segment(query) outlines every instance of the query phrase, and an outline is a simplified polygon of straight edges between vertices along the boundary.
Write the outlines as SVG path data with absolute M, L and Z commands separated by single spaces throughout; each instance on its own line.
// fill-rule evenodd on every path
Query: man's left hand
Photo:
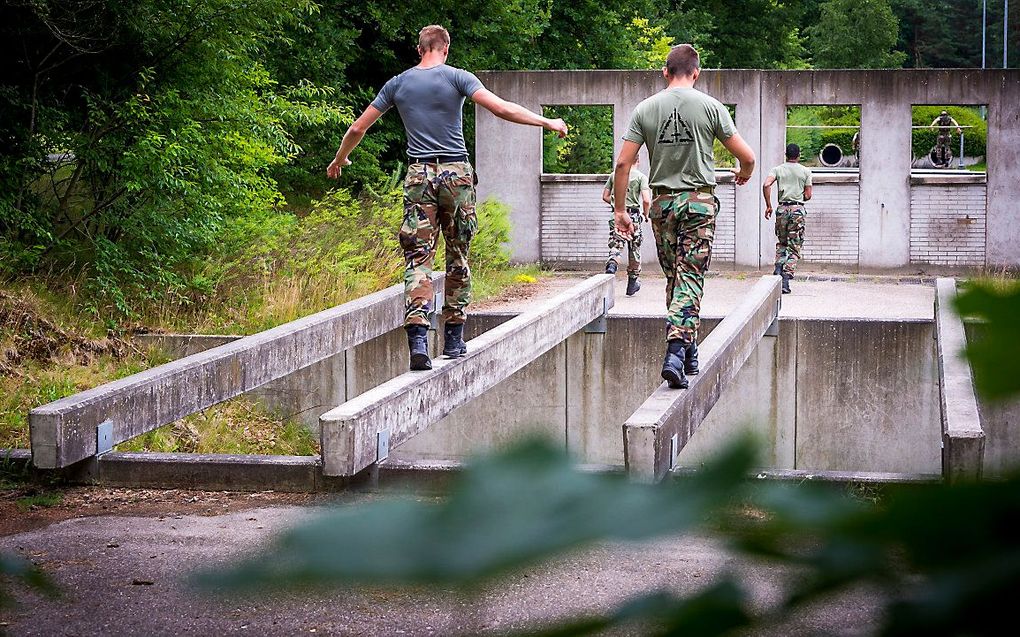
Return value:
M 629 214 L 626 212 L 615 211 L 614 214 L 614 220 L 616 232 L 622 237 L 628 240 L 632 238 L 634 230 L 634 224 Z

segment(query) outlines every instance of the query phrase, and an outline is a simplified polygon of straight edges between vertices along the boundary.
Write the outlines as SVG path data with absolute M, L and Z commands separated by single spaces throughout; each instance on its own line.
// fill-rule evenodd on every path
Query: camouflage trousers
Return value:
M 800 204 L 780 204 L 776 210 L 775 219 L 775 231 L 777 239 L 775 266 L 783 273 L 789 277 L 793 277 L 797 263 L 801 257 L 801 251 L 804 239 L 806 208 Z
M 656 244 L 658 259 L 666 278 L 667 340 L 680 340 L 686 343 L 695 342 L 700 324 L 700 305 L 704 288 L 704 275 L 709 267 L 716 220 L 719 204 L 713 194 L 699 191 L 685 191 L 657 196 L 652 203 L 649 215 Z
M 443 322 L 453 324 L 464 323 L 471 294 L 471 280 L 468 258 L 470 242 L 477 230 L 475 175 L 470 162 L 451 163 L 416 163 L 409 165 L 404 184 L 404 213 L 399 239 L 406 263 L 404 279 L 405 291 L 405 325 L 429 325 L 434 296 L 431 278 L 440 230 L 445 240 L 445 300 L 442 310 Z
M 637 275 L 641 272 L 641 263 L 640 248 L 642 241 L 642 226 L 645 219 L 638 208 L 628 208 L 627 210 L 633 223 L 633 233 L 631 239 L 626 239 L 617 232 L 614 219 L 609 219 L 609 252 L 608 261 L 619 262 L 622 252 L 626 248 L 628 252 L 628 274 Z

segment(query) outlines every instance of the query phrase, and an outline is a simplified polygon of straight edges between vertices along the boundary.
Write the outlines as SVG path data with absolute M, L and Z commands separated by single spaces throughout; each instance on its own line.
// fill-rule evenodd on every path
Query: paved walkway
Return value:
M 932 320 L 934 315 L 934 286 L 915 277 L 905 279 L 895 277 L 808 275 L 808 280 L 795 279 L 791 284 L 792 293 L 782 297 L 781 316 L 795 318 L 830 318 Z M 665 277 L 646 274 L 641 275 L 642 289 L 632 297 L 626 297 L 626 273 L 617 273 L 616 278 L 615 305 L 610 314 L 649 316 L 665 316 Z M 724 316 L 734 308 L 763 273 L 730 273 L 707 277 L 701 315 L 708 318 Z M 551 297 L 584 279 L 584 273 L 560 273 L 536 285 L 533 294 L 522 293 L 509 300 L 486 303 L 480 309 L 499 311 L 519 311 L 538 301 Z
M 601 544 L 531 568 L 465 596 L 446 590 L 370 588 L 351 591 L 309 591 L 273 597 L 263 593 L 219 598 L 190 588 L 184 579 L 198 568 L 223 565 L 269 542 L 275 533 L 314 514 L 315 507 L 275 506 L 216 516 L 94 517 L 69 520 L 38 530 L 0 538 L 0 551 L 18 553 L 40 563 L 56 580 L 64 595 L 58 599 L 43 599 L 18 592 L 19 609 L 0 611 L 0 631 L 15 635 L 297 635 L 442 635 L 497 634 L 584 613 L 605 612 L 634 595 L 665 589 L 681 595 L 694 593 L 728 570 L 736 574 L 758 608 L 771 606 L 779 599 L 781 582 L 795 574 L 773 566 L 736 557 L 717 541 L 703 536 L 671 537 L 643 544 Z M 856 590 L 799 614 L 795 622 L 751 635 L 867 635 L 876 632 L 876 595 Z M 374 496 L 346 495 L 339 505 L 351 507 Z M 644 634 L 637 630 L 611 634 Z

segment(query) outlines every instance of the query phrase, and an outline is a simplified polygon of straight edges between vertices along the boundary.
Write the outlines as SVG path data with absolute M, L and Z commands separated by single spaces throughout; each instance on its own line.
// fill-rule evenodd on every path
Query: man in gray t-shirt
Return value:
M 444 237 L 446 248 L 445 300 L 442 313 L 444 325 L 444 355 L 455 358 L 467 353 L 463 338 L 466 308 L 470 301 L 471 281 L 467 258 L 470 242 L 477 229 L 475 206 L 475 173 L 467 155 L 462 126 L 462 106 L 468 97 L 497 116 L 511 122 L 542 127 L 566 137 L 567 127 L 563 120 L 545 118 L 517 104 L 503 100 L 486 89 L 473 73 L 446 65 L 450 42 L 449 33 L 442 26 L 430 25 L 420 30 L 418 47 L 421 63 L 386 82 L 377 96 L 346 132 L 334 159 L 327 168 L 327 176 L 337 179 L 346 165 L 350 164 L 349 155 L 360 142 L 369 128 L 388 110 L 395 106 L 405 127 L 409 165 L 404 184 L 404 216 L 399 237 L 405 258 L 405 319 L 412 370 L 432 369 L 428 353 L 427 332 L 433 307 L 432 269 L 440 231 Z

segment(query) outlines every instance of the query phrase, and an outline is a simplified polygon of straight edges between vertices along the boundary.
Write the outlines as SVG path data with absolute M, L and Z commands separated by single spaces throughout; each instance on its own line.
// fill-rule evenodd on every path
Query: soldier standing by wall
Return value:
M 746 184 L 754 169 L 754 153 L 738 133 L 725 106 L 715 99 L 695 89 L 694 85 L 700 73 L 700 55 L 690 44 L 681 44 L 671 49 L 662 72 L 667 84 L 665 89 L 641 102 L 634 110 L 615 169 L 615 182 L 620 183 L 627 179 L 642 144 L 647 147 L 650 159 L 649 177 L 653 198 L 649 213 L 659 261 L 666 277 L 667 327 L 667 346 L 661 376 L 674 389 L 688 387 L 686 375 L 698 373 L 696 342 L 705 273 L 709 266 L 719 201 L 714 195 L 715 180 L 712 142 L 718 138 L 740 163 L 735 179 L 738 185 Z M 632 236 L 633 224 L 625 206 L 625 191 L 617 189 L 614 199 L 614 213 L 617 230 L 624 237 Z
M 778 196 L 779 206 L 776 214 L 775 229 L 777 240 L 775 267 L 774 274 L 782 276 L 782 293 L 790 293 L 789 281 L 794 277 L 796 265 L 801 256 L 804 234 L 806 209 L 804 203 L 812 197 L 812 174 L 809 169 L 800 164 L 800 147 L 796 144 L 789 144 L 786 149 L 786 162 L 771 169 L 763 185 L 763 196 L 765 200 L 764 218 L 769 219 L 773 211 L 771 200 L 771 186 L 778 182 Z
M 615 219 L 609 219 L 609 255 L 605 270 L 608 274 L 615 274 L 624 248 L 628 249 L 628 282 L 625 295 L 634 295 L 640 288 L 639 277 L 641 269 L 641 260 L 640 249 L 643 234 L 642 230 L 643 222 L 647 217 L 651 201 L 648 177 L 636 168 L 638 160 L 635 160 L 635 166 L 631 169 L 626 194 L 626 208 L 633 224 L 632 236 L 628 238 L 621 235 L 616 228 Z M 614 192 L 615 174 L 610 174 L 602 194 L 603 201 L 611 205 Z
M 378 95 L 346 132 L 334 159 L 327 168 L 327 175 L 335 180 L 350 162 L 348 157 L 374 123 L 391 107 L 397 106 L 407 137 L 408 170 L 404 183 L 404 217 L 399 237 L 406 261 L 405 278 L 405 322 L 412 370 L 426 370 L 432 367 L 428 353 L 427 332 L 433 307 L 432 271 L 440 230 L 444 236 L 446 248 L 445 302 L 443 308 L 444 334 L 444 355 L 456 358 L 466 353 L 463 331 L 471 289 L 470 271 L 467 259 L 470 242 L 476 231 L 475 192 L 476 176 L 468 157 L 463 135 L 462 108 L 466 97 L 508 122 L 542 127 L 566 136 L 567 127 L 563 120 L 545 118 L 517 104 L 503 100 L 486 89 L 474 74 L 445 64 L 449 53 L 450 37 L 446 29 L 438 25 L 429 25 L 420 30 L 418 46 L 421 62 L 385 83 Z

